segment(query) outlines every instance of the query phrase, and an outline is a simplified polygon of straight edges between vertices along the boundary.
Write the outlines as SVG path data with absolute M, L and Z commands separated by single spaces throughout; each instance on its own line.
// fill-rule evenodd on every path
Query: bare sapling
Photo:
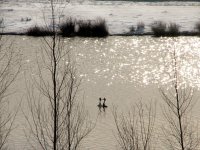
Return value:
M 41 50 L 37 56 L 37 75 L 32 81 L 35 85 L 31 85 L 27 80 L 27 96 L 30 113 L 29 115 L 24 114 L 29 125 L 29 130 L 31 134 L 29 138 L 29 142 L 36 150 L 39 146 L 39 149 L 47 150 L 51 149 L 56 150 L 76 150 L 80 148 L 80 145 L 83 139 L 90 133 L 93 128 L 93 124 L 90 122 L 88 114 L 84 107 L 84 103 L 80 101 L 79 94 L 79 89 L 81 81 L 78 77 L 78 75 L 76 67 L 72 60 L 69 49 L 66 49 L 66 43 L 64 38 L 56 34 L 56 30 L 55 9 L 54 2 L 55 1 L 51 0 L 51 7 L 53 30 L 52 28 L 53 34 L 49 37 L 43 37 L 42 39 Z M 28 135 L 27 131 L 26 133 L 27 137 Z
M 117 131 L 117 140 L 119 145 L 122 150 L 150 150 L 154 149 L 154 128 L 156 112 L 156 110 L 155 106 L 150 103 L 149 105 L 143 104 L 141 101 L 134 106 L 132 108 L 127 114 L 123 113 L 119 114 L 117 109 L 115 108 L 114 107 L 113 113 L 116 127 Z
M 11 89 L 10 88 L 16 79 L 19 73 L 21 68 L 21 64 L 20 55 L 19 51 L 13 48 L 13 46 L 12 42 L 8 42 L 4 36 L 3 38 L 3 29 L 0 29 L 0 78 L 0 150 L 3 150 L 8 148 L 8 139 L 13 128 L 14 122 L 15 119 L 18 111 L 18 107 L 15 111 L 12 111 L 8 108 L 10 108 L 9 102 L 11 102 L 10 97 L 13 93 Z M 2 23 L 3 25 L 3 19 L 1 23 L 0 21 L 0 27 Z
M 184 84 L 181 84 L 180 79 L 181 77 L 179 76 L 180 72 L 179 59 L 175 49 L 172 54 L 173 74 L 173 80 L 171 83 L 171 87 L 168 91 L 163 88 L 160 89 L 160 92 L 164 101 L 166 105 L 163 109 L 163 113 L 167 123 L 163 128 L 164 137 L 164 143 L 167 147 L 169 149 L 194 150 L 199 149 L 199 144 L 200 140 L 198 136 L 198 124 L 195 123 L 191 118 L 191 110 L 193 106 L 194 102 L 194 89 Z

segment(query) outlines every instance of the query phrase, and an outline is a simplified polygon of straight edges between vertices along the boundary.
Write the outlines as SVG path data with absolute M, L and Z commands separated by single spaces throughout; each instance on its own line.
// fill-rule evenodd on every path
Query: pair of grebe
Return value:
M 102 108 L 109 107 L 104 103 L 106 102 L 106 98 L 101 99 L 100 97 L 99 99 L 99 104 L 96 106 L 100 107 L 104 107 Z M 103 104 L 100 102 L 103 101 Z

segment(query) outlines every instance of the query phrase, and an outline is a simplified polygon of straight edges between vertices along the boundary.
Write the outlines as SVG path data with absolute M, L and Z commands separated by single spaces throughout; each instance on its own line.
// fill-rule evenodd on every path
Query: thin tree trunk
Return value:
M 57 94 L 56 85 L 56 70 L 57 72 L 56 67 L 57 67 L 56 65 L 55 50 L 54 48 L 53 50 L 54 64 L 53 79 L 53 83 L 54 97 L 54 142 L 53 140 L 54 144 L 53 143 L 54 147 L 54 150 L 58 149 L 57 148 L 56 146 L 57 144 L 57 99 L 56 92 Z M 55 44 L 55 39 L 54 42 Z
M 56 39 L 55 24 L 55 18 L 54 7 L 53 0 L 51 0 L 51 8 L 52 16 L 53 32 L 52 42 L 53 44 L 52 50 L 53 58 L 53 90 L 54 106 L 54 121 L 53 119 L 54 123 L 54 133 L 53 138 L 54 136 L 53 145 L 53 149 L 56 150 L 57 150 L 57 88 L 56 84 L 57 85 L 56 81 L 57 67 L 56 56 L 55 51 L 56 43 Z
M 178 120 L 180 131 L 180 142 L 182 150 L 184 150 L 184 142 L 183 131 L 182 124 L 182 120 L 180 112 L 180 103 L 178 89 L 178 78 L 177 67 L 177 63 L 175 53 L 174 51 L 174 59 L 175 63 L 174 61 L 175 67 L 174 65 L 175 72 L 175 76 L 174 74 L 175 78 L 175 91 L 176 95 L 177 107 Z

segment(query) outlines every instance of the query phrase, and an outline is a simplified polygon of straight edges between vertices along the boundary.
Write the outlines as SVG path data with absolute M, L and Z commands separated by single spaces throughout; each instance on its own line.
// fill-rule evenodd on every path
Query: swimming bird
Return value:
M 101 100 L 103 99 L 99 98 L 99 104 L 96 106 L 101 107 L 102 107 Z
M 102 108 L 103 106 L 103 108 L 108 107 L 105 103 L 106 99 L 107 98 L 102 99 L 104 100 L 103 104 Z

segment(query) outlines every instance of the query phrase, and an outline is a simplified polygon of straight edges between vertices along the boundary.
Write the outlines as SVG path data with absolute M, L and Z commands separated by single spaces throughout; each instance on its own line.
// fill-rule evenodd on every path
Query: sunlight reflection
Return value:
M 105 40 L 99 39 L 78 41 L 83 42 L 75 45 L 72 47 L 77 47 L 77 63 L 80 64 L 80 69 L 83 74 L 87 74 L 86 80 L 91 81 L 99 80 L 103 79 L 107 81 L 107 85 L 111 85 L 115 82 L 125 83 L 126 82 L 132 82 L 140 86 L 145 86 L 150 84 L 165 85 L 173 82 L 174 70 L 174 52 L 177 63 L 177 67 L 179 79 L 179 84 L 189 84 L 200 87 L 200 43 L 200 39 L 195 37 L 163 38 L 141 37 L 135 37 L 125 38 L 121 37 L 115 38 L 110 37 Z M 80 48 L 76 46 L 81 45 Z

